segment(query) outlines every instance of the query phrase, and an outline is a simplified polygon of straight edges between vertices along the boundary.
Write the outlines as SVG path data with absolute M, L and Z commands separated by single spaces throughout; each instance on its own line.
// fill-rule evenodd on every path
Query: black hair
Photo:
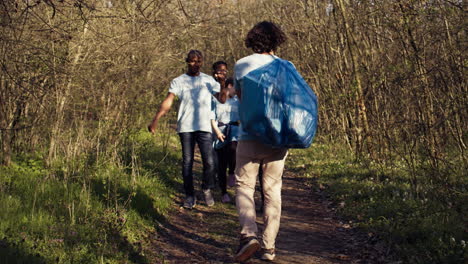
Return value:
M 228 66 L 226 62 L 222 61 L 218 61 L 214 63 L 213 63 L 212 67 L 213 71 L 217 71 L 216 70 L 219 65 L 225 65 L 226 67 Z
M 190 50 L 188 53 L 186 58 L 186 62 L 188 62 L 190 58 L 195 56 L 203 59 L 203 55 L 201 51 L 197 50 Z
M 276 51 L 277 47 L 279 46 L 287 40 L 287 38 L 285 34 L 277 25 L 272 22 L 267 21 L 263 21 L 256 24 L 248 33 L 245 40 L 245 44 L 247 48 L 251 48 L 255 53 L 262 53 L 267 52 Z

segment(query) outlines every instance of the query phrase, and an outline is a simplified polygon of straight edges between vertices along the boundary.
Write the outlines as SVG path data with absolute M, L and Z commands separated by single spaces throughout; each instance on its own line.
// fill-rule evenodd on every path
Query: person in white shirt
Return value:
M 225 203 L 230 203 L 231 199 L 227 191 L 227 186 L 233 187 L 235 183 L 235 178 L 234 173 L 236 157 L 237 139 L 239 120 L 239 116 L 238 112 L 239 108 L 239 102 L 233 86 L 233 78 L 228 78 L 225 83 L 228 94 L 226 102 L 223 104 L 214 99 L 213 118 L 211 122 L 214 134 L 216 138 L 214 146 L 216 152 L 218 181 L 221 189 L 222 195 L 221 201 Z M 225 62 L 216 62 L 213 67 L 216 75 L 221 71 L 227 71 Z M 227 176 L 227 170 L 229 173 L 229 179 Z
M 220 84 L 210 76 L 201 72 L 200 71 L 203 61 L 203 56 L 201 52 L 197 50 L 190 50 L 186 58 L 187 68 L 187 72 L 172 80 L 167 97 L 162 102 L 159 110 L 154 117 L 148 128 L 151 133 L 155 133 L 160 118 L 166 114 L 170 109 L 176 96 L 180 99 L 180 103 L 177 120 L 177 131 L 179 135 L 182 147 L 182 172 L 184 189 L 186 197 L 183 206 L 191 210 L 196 204 L 196 198 L 194 189 L 192 168 L 193 166 L 195 144 L 198 144 L 202 158 L 203 166 L 202 188 L 204 195 L 206 205 L 211 206 L 215 205 L 211 190 L 214 186 L 215 165 L 213 157 L 212 136 L 212 131 L 210 119 L 211 113 L 212 99 L 213 95 L 220 92 Z

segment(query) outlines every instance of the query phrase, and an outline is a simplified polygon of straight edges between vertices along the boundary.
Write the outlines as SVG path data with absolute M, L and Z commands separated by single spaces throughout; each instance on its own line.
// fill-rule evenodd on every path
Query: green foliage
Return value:
M 310 168 L 304 172 L 311 175 L 311 179 L 324 186 L 336 204 L 341 214 L 355 222 L 357 226 L 378 235 L 392 246 L 406 263 L 462 263 L 467 256 L 466 243 L 466 233 L 464 217 L 467 215 L 466 194 L 467 179 L 461 171 L 446 177 L 447 181 L 442 185 L 438 182 L 431 181 L 435 177 L 429 177 L 426 170 L 422 167 L 412 174 L 402 165 L 391 168 L 382 168 L 371 162 L 355 161 L 351 153 L 342 147 L 323 144 L 316 143 L 308 150 L 293 150 L 291 160 L 296 168 L 302 163 L 304 168 Z
M 289 160 L 297 165 L 292 170 L 326 185 L 337 201 L 344 202 L 342 213 L 360 220 L 360 225 L 380 232 L 411 260 L 434 262 L 453 262 L 459 259 L 464 232 L 462 215 L 466 215 L 466 153 L 467 129 L 466 94 L 466 16 L 462 1 L 332 1 L 333 11 L 327 14 L 328 1 L 160 1 L 73 1 L 2 1 L 2 46 L 0 81 L 0 129 L 1 161 L 5 164 L 13 163 L 10 168 L 0 168 L 0 247 L 2 260 L 27 263 L 56 262 L 144 262 L 143 253 L 133 245 L 153 229 L 151 223 L 164 218 L 173 189 L 180 184 L 175 146 L 177 138 L 166 133 L 155 137 L 138 130 L 145 126 L 166 94 L 171 79 L 185 71 L 184 56 L 189 49 L 196 48 L 205 52 L 203 72 L 209 73 L 212 61 L 226 60 L 231 68 L 236 60 L 251 53 L 243 44 L 246 33 L 256 23 L 264 19 L 276 21 L 288 35 L 288 41 L 276 52 L 279 56 L 292 61 L 320 98 L 320 133 L 330 137 L 330 142 L 341 139 L 362 159 L 356 163 L 349 152 L 325 142 L 315 144 L 311 150 L 294 150 Z M 175 110 L 164 117 L 174 125 Z M 358 79 L 362 85 L 361 98 Z
M 128 144 L 121 147 L 123 155 L 121 161 L 90 162 L 82 157 L 74 163 L 84 164 L 76 169 L 75 165 L 70 164 L 76 171 L 71 177 L 61 177 L 69 167 L 56 167 L 52 170 L 48 170 L 39 155 L 32 157 L 17 157 L 11 167 L 0 167 L 0 241 L 2 245 L 0 252 L 0 262 L 9 263 L 147 263 L 146 255 L 148 250 L 145 246 L 149 235 L 155 232 L 155 223 L 163 220 L 170 204 L 172 195 L 177 184 L 172 178 L 174 170 L 171 160 L 176 160 L 173 149 L 166 148 L 164 153 L 161 144 L 157 144 L 149 133 L 139 131 L 127 136 Z M 161 157 L 165 157 L 166 162 L 161 162 Z M 153 167 L 155 162 L 159 162 L 158 166 Z

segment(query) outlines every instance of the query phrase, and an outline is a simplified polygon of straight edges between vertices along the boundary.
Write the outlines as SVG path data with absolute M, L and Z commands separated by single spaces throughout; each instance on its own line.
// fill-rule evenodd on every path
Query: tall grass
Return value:
M 148 263 L 148 256 L 154 253 L 147 248 L 151 236 L 156 234 L 156 222 L 164 220 L 179 181 L 176 176 L 179 170 L 177 148 L 173 138 L 167 136 L 164 141 L 156 140 L 146 132 L 140 131 L 126 136 L 124 142 L 118 151 L 118 157 L 114 159 L 96 159 L 95 153 L 79 157 L 70 164 L 58 162 L 51 168 L 45 168 L 43 153 L 15 157 L 13 166 L 0 168 L 0 263 Z M 72 165 L 75 173 L 66 172 Z
M 181 183 L 179 175 L 179 145 L 175 135 L 161 134 L 156 138 L 143 131 L 136 131 L 124 136 L 114 158 L 104 157 L 96 158 L 96 154 L 81 155 L 69 164 L 59 161 L 51 167 L 45 167 L 43 153 L 25 154 L 15 157 L 12 167 L 0 167 L 0 263 L 146 263 L 159 258 L 157 251 L 149 247 L 153 237 L 157 235 L 156 224 L 165 220 L 171 201 Z M 466 194 L 467 180 L 461 163 L 458 171 L 441 169 L 436 177 L 428 177 L 428 172 L 423 165 L 409 168 L 405 162 L 394 160 L 379 164 L 362 159 L 358 161 L 341 145 L 318 140 L 309 150 L 292 150 L 286 165 L 297 174 L 304 174 L 316 186 L 322 186 L 336 203 L 339 214 L 352 221 L 355 226 L 386 241 L 393 251 L 407 263 L 462 263 L 467 256 L 466 244 Z
M 339 213 L 353 221 L 356 226 L 365 230 L 371 235 L 377 235 L 388 243 L 395 253 L 407 263 L 463 263 L 467 258 L 466 240 L 468 236 L 466 231 L 467 199 L 467 179 L 463 164 L 459 164 L 459 171 L 446 171 L 442 169 L 438 173 L 443 182 L 435 182 L 424 167 L 408 168 L 406 163 L 394 161 L 390 164 L 385 165 L 369 162 L 364 159 L 360 161 L 354 160 L 353 155 L 341 146 L 317 142 L 309 150 L 294 150 L 289 161 L 298 164 L 305 164 L 303 173 L 308 174 L 317 185 L 321 185 L 336 203 Z M 418 187 L 414 188 L 415 180 Z

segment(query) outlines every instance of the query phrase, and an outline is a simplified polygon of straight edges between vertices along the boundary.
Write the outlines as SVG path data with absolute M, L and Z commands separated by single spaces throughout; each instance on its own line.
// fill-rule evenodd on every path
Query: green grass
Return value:
M 176 135 L 159 134 L 155 137 L 144 131 L 137 131 L 125 136 L 114 157 L 98 156 L 94 153 L 71 160 L 67 159 L 58 160 L 50 167 L 46 167 L 41 153 L 18 156 L 11 167 L 0 167 L 0 263 L 149 263 L 160 257 L 155 249 L 149 247 L 153 236 L 157 235 L 157 222 L 165 221 L 169 208 L 181 185 L 180 172 L 180 149 Z M 403 162 L 391 161 L 392 167 L 363 160 L 356 162 L 352 154 L 341 146 L 317 142 L 305 150 L 292 150 L 287 162 L 287 169 L 307 178 L 315 186 L 322 185 L 335 202 L 341 215 L 353 221 L 356 226 L 376 235 L 387 242 L 406 263 L 462 263 L 467 257 L 466 243 L 467 185 L 461 163 L 459 171 L 440 170 L 435 174 L 422 165 L 415 170 L 406 168 Z M 225 229 L 212 231 L 210 236 L 220 239 L 226 236 L 226 230 L 235 225 L 235 220 L 224 223 Z M 224 213 L 219 213 L 219 220 L 225 219 Z
M 169 147 L 176 140 L 170 137 L 164 142 L 159 142 L 147 132 L 135 132 L 127 138 L 117 159 L 97 162 L 95 157 L 81 157 L 72 164 L 73 170 L 60 160 L 47 170 L 40 154 L 17 157 L 11 167 L 0 167 L 0 263 L 149 263 L 147 256 L 154 253 L 148 249 L 149 237 L 156 232 L 155 223 L 164 220 L 179 181 L 174 176 L 178 170 L 178 156 L 177 147 Z
M 422 166 L 413 174 L 402 164 L 389 168 L 367 161 L 358 162 L 353 159 L 351 153 L 342 147 L 323 144 L 317 142 L 308 150 L 292 150 L 290 160 L 296 168 L 304 163 L 303 172 L 315 183 L 325 186 L 325 190 L 337 204 L 340 214 L 354 222 L 359 227 L 369 232 L 377 234 L 391 245 L 397 254 L 407 263 L 462 263 L 467 257 L 467 251 L 465 245 L 467 237 L 466 228 L 467 202 L 467 180 L 462 169 L 458 172 L 450 171 L 450 177 L 445 177 L 444 172 L 430 174 Z M 413 183 L 417 180 L 417 186 Z

